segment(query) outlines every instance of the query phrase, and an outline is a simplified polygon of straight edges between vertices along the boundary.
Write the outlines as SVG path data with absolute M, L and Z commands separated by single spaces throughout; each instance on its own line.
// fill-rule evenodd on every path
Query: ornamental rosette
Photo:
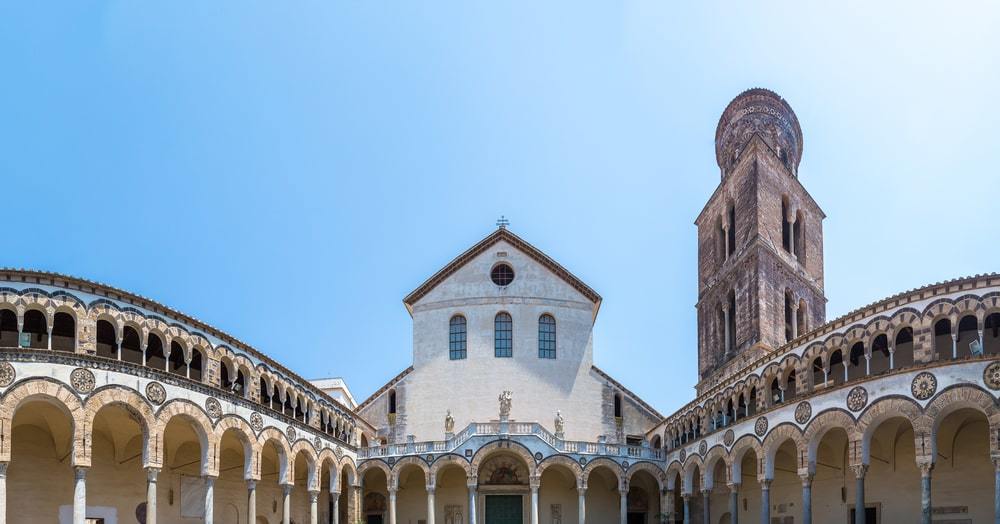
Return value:
M 733 445 L 735 438 L 734 430 L 730 429 L 725 432 L 724 437 L 724 443 L 727 448 Z
M 16 376 L 16 372 L 13 366 L 8 362 L 2 362 L 0 365 L 0 387 L 5 387 L 10 385 L 15 380 Z
M 929 372 L 922 372 L 915 376 L 911 384 L 911 393 L 916 400 L 926 400 L 932 397 L 936 392 L 938 384 L 935 375 Z
M 72 371 L 70 377 L 70 381 L 73 388 L 79 392 L 84 394 L 89 393 L 94 389 L 96 382 L 95 378 L 92 372 L 84 368 L 77 368 Z
M 209 397 L 205 402 L 206 410 L 210 418 L 215 419 L 219 419 L 222 415 L 222 409 L 221 405 L 218 400 L 213 397 Z
M 155 405 L 161 405 L 166 399 L 166 391 L 162 384 L 155 382 L 150 382 L 145 389 L 147 399 Z
M 806 424 L 809 420 L 811 418 L 812 412 L 811 404 L 807 401 L 804 401 L 799 403 L 796 407 L 794 416 L 797 423 L 802 424 Z
M 868 394 L 866 389 L 861 386 L 853 387 L 848 394 L 846 403 L 848 408 L 853 412 L 857 412 L 863 409 L 867 405 L 868 399 Z
M 986 386 L 992 390 L 1000 390 L 1000 362 L 994 361 L 986 367 L 983 373 L 983 379 Z
M 760 416 L 756 421 L 754 427 L 755 433 L 758 437 L 762 437 L 766 434 L 768 427 L 768 420 L 765 416 Z

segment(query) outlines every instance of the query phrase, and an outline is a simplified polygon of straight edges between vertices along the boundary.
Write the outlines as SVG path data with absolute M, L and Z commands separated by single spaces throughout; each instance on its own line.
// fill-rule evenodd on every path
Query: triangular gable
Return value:
M 594 314 L 595 318 L 602 300 L 599 294 L 580 280 L 559 264 L 539 250 L 505 228 L 498 229 L 457 257 L 427 280 L 402 300 L 412 315 L 414 305 L 438 285 L 465 265 L 497 243 L 505 241 L 528 256 L 559 277 L 591 301 L 594 305 Z

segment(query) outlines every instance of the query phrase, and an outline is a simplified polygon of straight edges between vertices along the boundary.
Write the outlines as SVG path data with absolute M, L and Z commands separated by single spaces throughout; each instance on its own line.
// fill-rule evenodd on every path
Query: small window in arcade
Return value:
M 491 278 L 494 284 L 498 286 L 507 286 L 514 280 L 514 272 L 510 265 L 504 263 L 500 263 L 493 267 L 491 274 Z

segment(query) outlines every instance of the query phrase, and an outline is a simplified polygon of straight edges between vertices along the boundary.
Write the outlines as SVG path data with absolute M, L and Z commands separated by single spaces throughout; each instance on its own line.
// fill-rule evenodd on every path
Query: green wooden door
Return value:
M 519 495 L 487 495 L 485 506 L 485 524 L 523 524 L 522 515 L 522 497 Z

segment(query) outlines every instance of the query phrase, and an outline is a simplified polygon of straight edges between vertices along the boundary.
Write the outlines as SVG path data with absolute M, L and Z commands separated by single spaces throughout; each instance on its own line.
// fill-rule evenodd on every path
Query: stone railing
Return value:
M 417 455 L 450 453 L 465 447 L 468 442 L 476 437 L 519 438 L 533 438 L 539 440 L 548 446 L 553 454 L 568 454 L 602 456 L 663 461 L 665 456 L 662 449 L 611 443 L 565 440 L 554 435 L 537 422 L 491 422 L 483 423 L 473 422 L 447 440 L 411 442 L 362 448 L 357 451 L 359 460 Z

